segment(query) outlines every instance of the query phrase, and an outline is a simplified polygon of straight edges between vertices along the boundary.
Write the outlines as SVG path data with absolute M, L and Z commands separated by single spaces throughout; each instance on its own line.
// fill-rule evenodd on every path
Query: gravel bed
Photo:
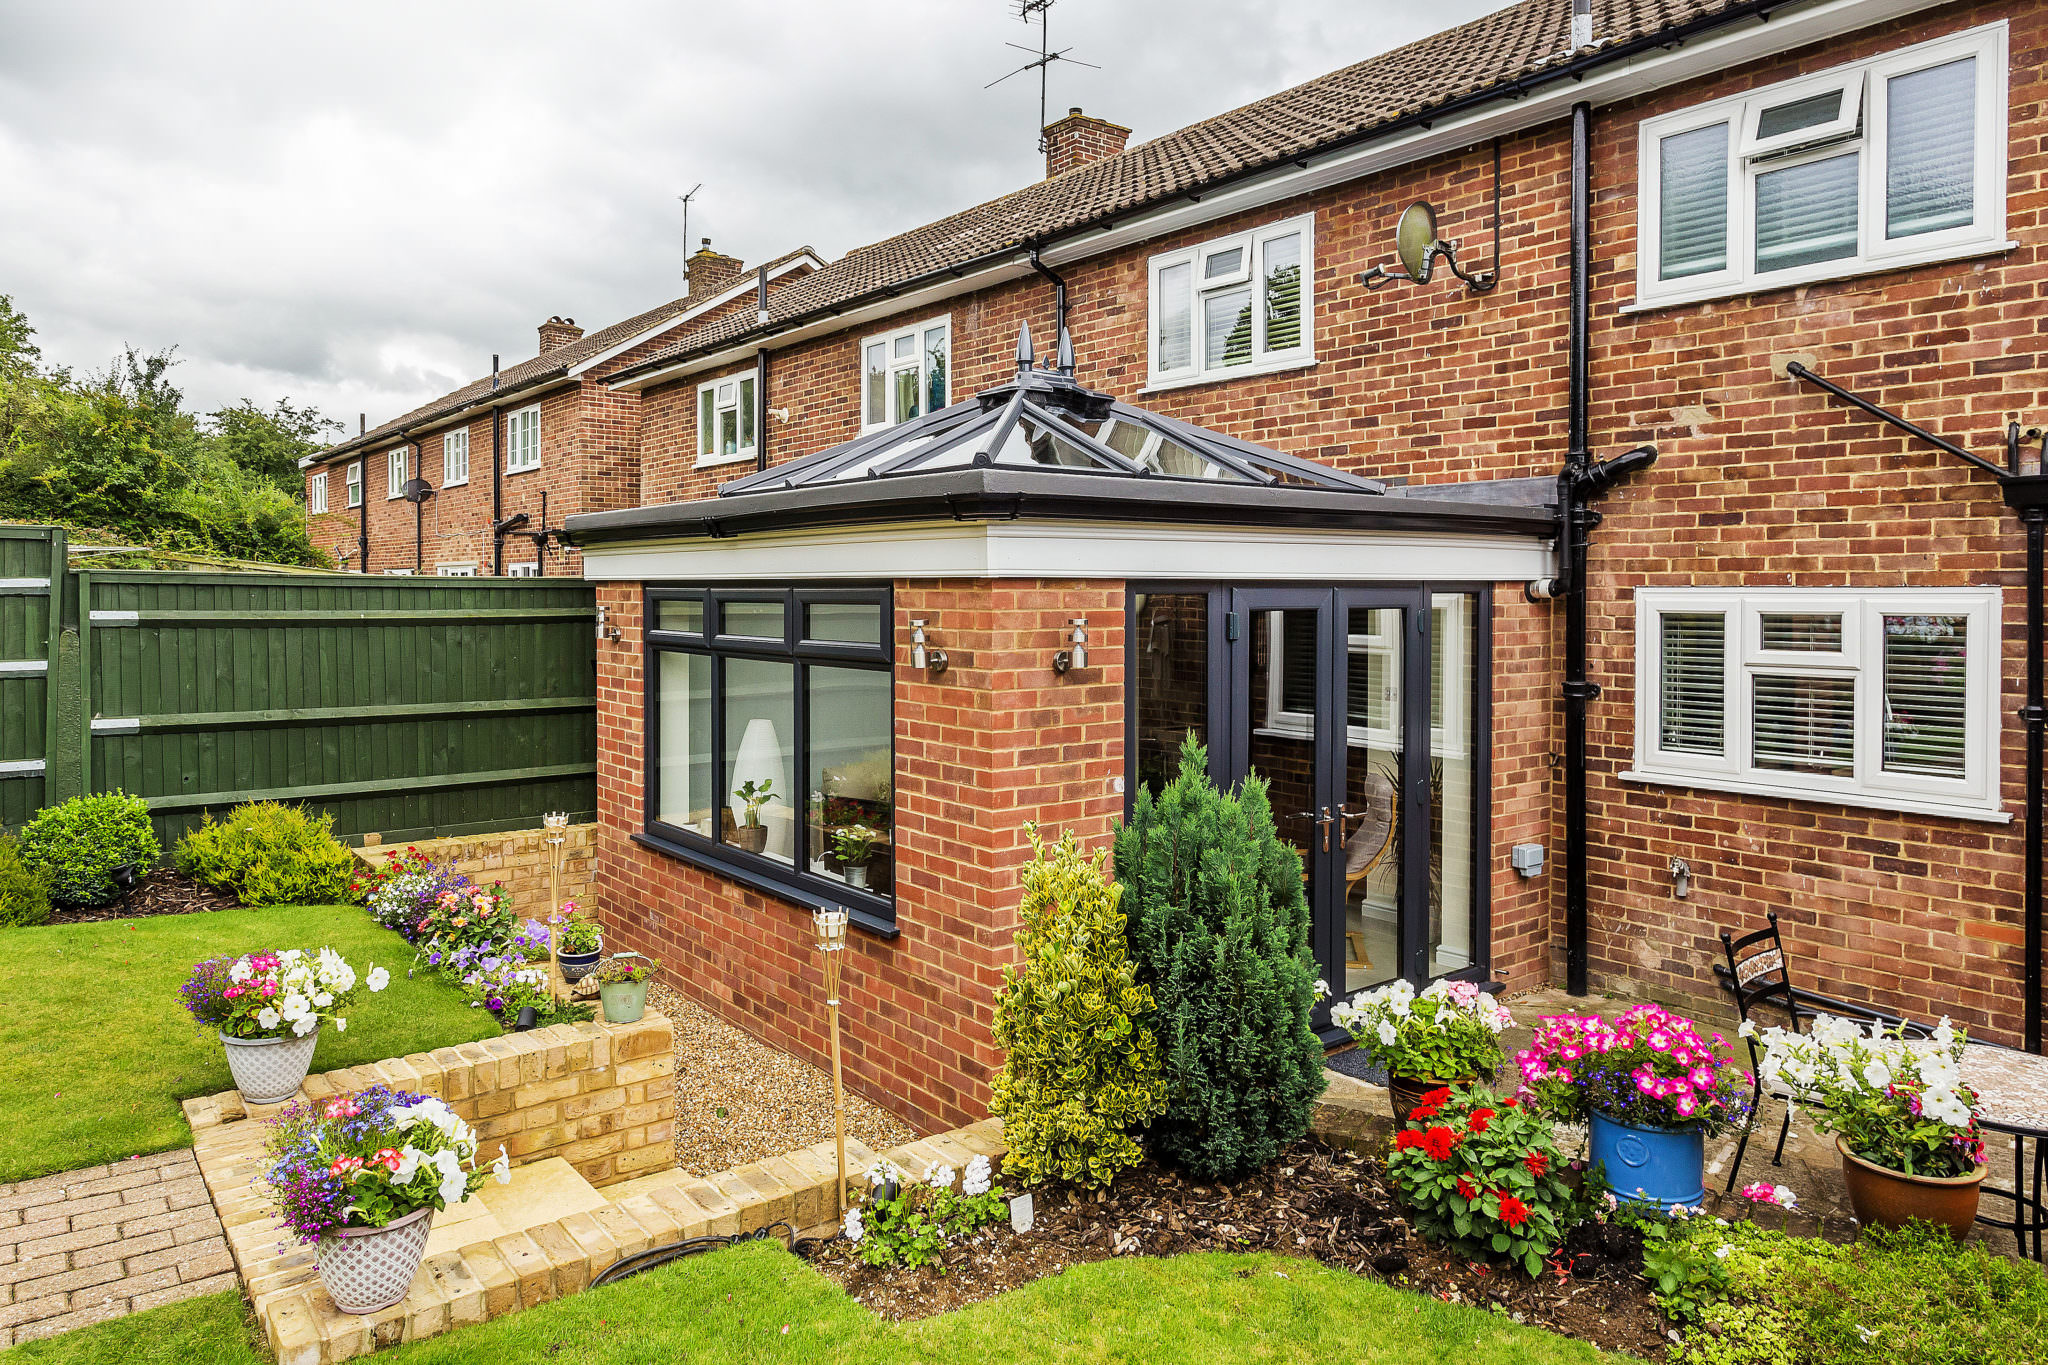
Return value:
M 676 1160 L 679 1167 L 702 1176 L 833 1138 L 834 1122 L 831 1075 L 754 1038 L 657 981 L 649 991 L 649 1004 L 673 1021 L 676 1053 Z M 847 1133 L 879 1153 L 917 1137 L 908 1124 L 848 1090 Z

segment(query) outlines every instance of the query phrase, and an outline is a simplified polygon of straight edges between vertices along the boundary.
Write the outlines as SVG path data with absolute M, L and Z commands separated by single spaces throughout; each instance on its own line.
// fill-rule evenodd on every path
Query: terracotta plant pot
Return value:
M 417 1274 L 430 1231 L 434 1209 L 429 1205 L 397 1219 L 385 1227 L 342 1228 L 321 1237 L 316 1249 L 316 1262 L 320 1277 L 338 1309 L 357 1316 L 378 1312 L 404 1300 Z
M 283 1037 L 243 1039 L 220 1034 L 231 1073 L 245 1103 L 262 1104 L 284 1103 L 295 1097 L 310 1068 L 320 1031 L 317 1026 L 301 1038 L 287 1034 Z
M 1838 1136 L 1836 1144 L 1841 1154 L 1844 1177 L 1854 1214 L 1864 1224 L 1896 1229 L 1915 1219 L 1946 1228 L 1958 1241 L 1967 1236 L 1976 1219 L 1982 1184 L 1989 1167 L 1980 1167 L 1974 1174 L 1952 1177 L 1934 1177 L 1911 1175 L 1880 1166 L 1852 1153 Z
M 1390 1102 L 1397 1126 L 1407 1126 L 1412 1110 L 1421 1103 L 1421 1097 L 1428 1092 L 1448 1086 L 1469 1084 L 1476 1078 L 1468 1076 L 1452 1081 L 1424 1078 L 1409 1078 L 1390 1075 L 1387 1084 Z
M 735 847 L 750 853 L 759 854 L 764 852 L 768 831 L 765 825 L 739 825 L 731 833 L 731 839 Z

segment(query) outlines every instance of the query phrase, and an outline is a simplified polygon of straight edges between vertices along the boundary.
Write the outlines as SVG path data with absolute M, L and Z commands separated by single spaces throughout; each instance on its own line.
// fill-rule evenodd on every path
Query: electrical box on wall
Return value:
M 1514 845 L 1511 852 L 1511 865 L 1515 871 L 1529 879 L 1542 873 L 1545 863 L 1545 848 L 1542 844 L 1532 843 Z

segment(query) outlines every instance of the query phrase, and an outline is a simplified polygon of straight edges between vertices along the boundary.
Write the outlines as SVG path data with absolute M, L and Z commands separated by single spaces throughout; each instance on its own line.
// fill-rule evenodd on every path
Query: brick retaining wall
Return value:
M 518 913 L 539 919 L 549 911 L 548 850 L 544 828 L 388 844 L 366 842 L 359 855 L 375 866 L 405 848 L 415 849 L 438 863 L 451 864 L 479 883 L 503 882 Z M 566 828 L 560 891 L 562 898 L 593 908 L 596 825 L 582 824 Z

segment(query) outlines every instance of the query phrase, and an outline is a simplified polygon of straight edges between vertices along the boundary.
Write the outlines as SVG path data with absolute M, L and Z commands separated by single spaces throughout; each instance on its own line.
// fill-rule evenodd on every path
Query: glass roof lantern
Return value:
M 1379 483 L 1120 402 L 1075 380 L 1071 339 L 1062 328 L 1055 362 L 1036 369 L 1028 324 L 1020 328 L 1015 378 L 963 401 L 878 432 L 721 485 L 721 496 L 979 467 L 995 467 L 1138 478 L 1160 478 L 1258 486 L 1288 486 L 1370 494 L 1385 492 Z

